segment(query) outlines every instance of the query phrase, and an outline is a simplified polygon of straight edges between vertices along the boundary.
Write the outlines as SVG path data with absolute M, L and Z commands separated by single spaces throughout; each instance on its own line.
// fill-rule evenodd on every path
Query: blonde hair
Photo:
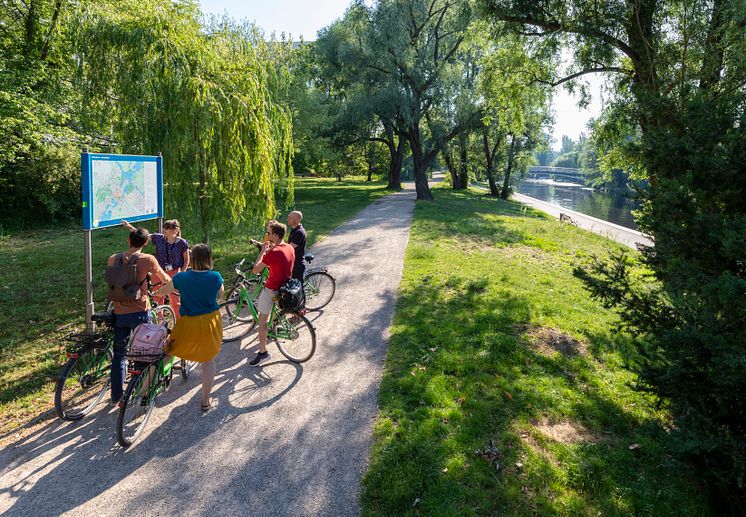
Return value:
M 212 252 L 210 248 L 207 244 L 195 244 L 191 250 L 191 260 L 192 268 L 197 271 L 210 270 L 213 268 L 213 263 Z

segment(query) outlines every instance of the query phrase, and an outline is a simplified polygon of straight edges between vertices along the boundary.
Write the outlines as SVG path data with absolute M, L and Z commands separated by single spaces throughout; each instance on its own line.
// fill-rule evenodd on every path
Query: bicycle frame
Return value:
M 108 350 L 113 350 L 112 344 L 108 343 L 106 348 L 104 348 L 94 355 L 90 356 L 90 359 L 95 363 L 85 363 L 81 366 L 86 370 L 95 365 L 96 366 L 92 370 L 97 380 L 105 371 L 108 376 L 108 366 L 110 366 L 110 360 L 107 354 Z M 87 355 L 86 352 L 82 352 L 69 352 L 65 354 L 69 358 L 78 358 L 82 355 Z
M 106 370 L 109 364 L 109 359 L 107 355 L 109 351 L 113 352 L 113 327 L 108 327 L 106 331 L 106 346 L 100 349 L 98 353 L 90 355 L 95 362 L 95 369 L 94 371 L 97 377 L 104 370 Z M 65 352 L 68 359 L 76 359 L 87 354 L 94 349 L 86 349 L 85 345 L 74 351 Z M 84 365 L 86 370 L 92 365 L 89 363 Z
M 152 398 L 160 393 L 163 389 L 163 384 L 162 380 L 167 378 L 173 371 L 175 360 L 175 356 L 171 356 L 169 360 L 165 362 L 165 356 L 159 359 L 156 363 L 156 367 L 155 374 L 152 379 L 148 379 L 147 381 L 149 385 L 147 389 L 147 396 Z M 154 363 L 141 363 L 144 365 L 141 369 L 128 368 L 128 371 L 131 375 L 131 382 L 136 379 Z M 138 361 L 132 361 L 136 363 Z
M 235 321 L 242 308 L 244 303 L 248 304 L 248 307 L 256 324 L 259 322 L 259 314 L 253 302 L 250 297 L 245 285 L 242 285 L 236 305 L 236 310 L 231 319 Z M 277 306 L 274 302 L 272 309 L 268 319 L 268 327 L 271 327 L 277 314 Z M 264 287 L 264 282 L 261 282 L 257 287 L 254 293 L 256 296 Z

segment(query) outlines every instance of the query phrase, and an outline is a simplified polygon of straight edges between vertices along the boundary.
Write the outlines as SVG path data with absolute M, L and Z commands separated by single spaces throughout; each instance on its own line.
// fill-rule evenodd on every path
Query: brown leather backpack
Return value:
M 142 282 L 138 280 L 137 263 L 140 254 L 136 253 L 131 256 L 128 262 L 124 262 L 125 253 L 121 253 L 116 256 L 115 263 L 107 267 L 105 271 L 105 278 L 109 287 L 108 294 L 108 300 L 121 302 L 136 301 L 141 298 L 140 286 Z

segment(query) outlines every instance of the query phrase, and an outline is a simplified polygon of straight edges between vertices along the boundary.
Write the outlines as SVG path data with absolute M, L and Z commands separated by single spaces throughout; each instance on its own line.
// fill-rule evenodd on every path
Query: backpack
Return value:
M 105 273 L 105 278 L 109 287 L 108 294 L 108 300 L 120 302 L 136 301 L 141 298 L 140 286 L 142 282 L 138 282 L 137 264 L 137 260 L 141 254 L 136 253 L 131 256 L 128 263 L 123 263 L 124 253 L 117 255 L 114 265 L 107 266 Z
M 279 296 L 279 305 L 281 309 L 289 311 L 297 311 L 303 308 L 305 301 L 304 291 L 301 281 L 295 278 L 291 278 L 281 285 L 278 292 Z
M 156 361 L 164 352 L 164 348 L 168 335 L 168 329 L 164 326 L 151 323 L 142 323 L 135 328 L 130 339 L 128 357 L 135 360 L 142 361 Z

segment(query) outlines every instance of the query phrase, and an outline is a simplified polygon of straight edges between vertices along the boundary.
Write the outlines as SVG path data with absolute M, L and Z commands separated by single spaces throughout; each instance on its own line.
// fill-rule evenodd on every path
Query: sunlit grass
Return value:
M 632 388 L 635 376 L 621 366 L 635 359 L 630 337 L 609 332 L 616 316 L 593 301 L 572 274 L 572 268 L 591 254 L 603 254 L 620 246 L 597 235 L 566 225 L 520 205 L 469 192 L 437 190 L 435 202 L 417 203 L 379 401 L 380 411 L 369 470 L 364 481 L 362 498 L 365 515 L 707 515 L 694 473 L 671 458 L 666 434 L 667 414 L 652 398 Z

